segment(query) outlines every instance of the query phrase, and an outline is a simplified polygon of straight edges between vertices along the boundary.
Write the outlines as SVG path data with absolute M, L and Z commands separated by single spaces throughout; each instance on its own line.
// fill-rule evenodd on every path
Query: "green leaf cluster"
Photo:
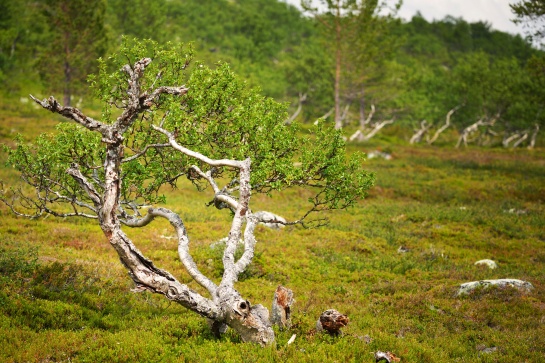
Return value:
M 40 197 L 34 200 L 35 205 L 27 203 L 27 207 L 36 209 L 51 208 L 54 203 L 70 205 L 76 199 L 93 205 L 87 195 L 66 171 L 71 164 L 78 164 L 83 175 L 92 180 L 103 178 L 101 166 L 104 158 L 104 150 L 101 146 L 100 135 L 91 133 L 79 126 L 71 123 L 59 123 L 56 129 L 56 133 L 41 134 L 33 144 L 28 144 L 20 135 L 16 140 L 16 147 L 12 149 L 4 147 L 8 154 L 7 165 L 12 167 L 21 173 L 22 179 L 36 190 Z M 98 192 L 102 191 L 100 184 L 96 184 L 96 188 Z
M 148 56 L 152 61 L 141 76 L 141 94 L 150 94 L 158 87 L 184 85 L 190 90 L 183 96 L 161 95 L 150 108 L 145 108 L 124 134 L 125 159 L 121 165 L 121 203 L 151 203 L 163 201 L 160 190 L 166 183 L 176 188 L 178 178 L 185 175 L 200 187 L 199 178 L 190 168 L 195 164 L 205 172 L 210 170 L 215 178 L 223 178 L 236 184 L 239 170 L 231 168 L 213 168 L 168 146 L 167 137 L 152 127 L 159 126 L 173 133 L 178 144 L 212 159 L 251 160 L 251 183 L 253 192 L 266 193 L 296 186 L 315 188 L 316 194 L 312 201 L 315 210 L 346 208 L 363 196 L 373 183 L 373 175 L 364 170 L 362 153 L 346 158 L 345 144 L 340 133 L 320 122 L 304 136 L 296 124 L 286 125 L 286 105 L 264 96 L 235 75 L 227 64 L 219 63 L 214 70 L 198 62 L 191 66 L 192 48 L 168 43 L 162 46 L 151 40 L 141 41 L 126 39 L 118 53 L 106 59 L 101 59 L 99 73 L 89 79 L 95 94 L 103 103 L 102 122 L 112 124 L 130 101 L 127 90 L 130 75 L 122 68 Z M 70 123 L 60 123 L 56 134 L 41 135 L 33 146 L 27 145 L 20 139 L 15 150 L 10 151 L 9 163 L 23 174 L 23 178 L 41 192 L 50 188 L 72 199 L 88 200 L 66 171 L 74 163 L 80 166 L 83 175 L 101 191 L 105 147 L 101 142 L 100 135 Z

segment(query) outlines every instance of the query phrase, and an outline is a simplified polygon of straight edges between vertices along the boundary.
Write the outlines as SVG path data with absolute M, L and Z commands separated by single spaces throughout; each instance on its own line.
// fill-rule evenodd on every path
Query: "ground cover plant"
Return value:
M 265 243 L 256 245 L 256 257 L 238 287 L 249 300 L 267 302 L 278 284 L 290 287 L 295 292 L 291 329 L 277 332 L 277 345 L 261 349 L 240 342 L 240 338 L 231 332 L 217 340 L 212 334 L 205 320 L 148 292 L 128 293 L 131 284 L 99 228 L 88 220 L 27 219 L 15 218 L 5 206 L 1 207 L 0 271 L 2 280 L 0 298 L 0 360 L 8 362 L 48 361 L 96 362 L 217 361 L 305 361 L 372 362 L 374 350 L 391 351 L 406 362 L 487 362 L 540 361 L 545 353 L 544 322 L 545 234 L 543 171 L 544 150 L 453 150 L 449 148 L 393 146 L 393 160 L 372 159 L 365 166 L 377 174 L 377 184 L 366 201 L 347 211 L 330 215 L 331 223 L 319 232 L 290 227 L 277 231 L 257 226 L 256 237 Z M 194 259 L 202 271 L 210 271 L 216 281 L 221 275 L 217 251 L 209 246 L 221 238 L 230 224 L 227 215 L 204 206 L 210 200 L 186 189 L 192 203 L 182 205 L 180 212 L 193 238 Z M 134 231 L 142 252 L 193 288 L 199 288 L 178 264 L 175 242 L 168 238 L 168 223 L 159 223 L 144 231 Z M 535 288 L 528 294 L 513 289 L 480 291 L 466 297 L 455 297 L 460 282 L 504 277 L 517 278 L 531 282 Z M 332 307 L 348 315 L 351 321 L 340 338 L 314 333 L 315 320 L 323 310 Z M 12 135 L 25 127 L 40 129 L 56 122 L 31 108 L 23 116 L 15 113 L 3 116 L 3 125 L 13 125 Z M 276 198 L 259 197 L 253 202 L 274 207 L 288 217 L 298 214 L 297 192 Z M 499 269 L 473 266 L 474 261 L 488 257 L 498 262 Z M 164 191 L 173 205 L 180 205 L 178 198 L 188 199 L 176 191 Z M 351 147 L 368 151 L 381 146 L 378 140 L 375 144 Z M 3 180 L 14 178 L 12 170 L 1 168 Z M 298 335 L 292 345 L 285 344 L 293 334 Z M 408 253 L 397 253 L 399 246 L 407 247 Z
M 244 343 L 232 330 L 216 339 L 204 318 L 149 292 L 128 292 L 134 286 L 97 224 L 85 219 L 17 219 L 5 205 L 0 205 L 0 360 L 10 362 L 67 362 L 247 361 L 374 362 L 373 351 L 391 351 L 404 362 L 487 362 L 540 361 L 544 354 L 545 297 L 542 283 L 545 277 L 545 222 L 544 151 L 415 147 L 402 144 L 391 148 L 393 160 L 372 159 L 363 164 L 377 175 L 377 183 L 367 200 L 343 212 L 327 214 L 331 223 L 316 231 L 289 226 L 277 231 L 257 225 L 255 255 L 251 265 L 239 277 L 238 292 L 250 301 L 270 302 L 275 288 L 281 284 L 294 290 L 296 301 L 292 310 L 292 327 L 276 332 L 276 344 L 263 348 Z M 168 197 L 164 208 L 176 208 L 192 238 L 191 251 L 197 267 L 217 283 L 222 278 L 221 249 L 213 248 L 230 228 L 231 215 L 206 206 L 211 198 L 187 187 L 191 181 L 179 181 L 178 190 L 160 189 Z M 147 229 L 128 231 L 142 253 L 196 291 L 204 291 L 179 264 L 177 246 L 167 221 L 158 221 Z M 13 109 L 2 113 L 1 141 L 13 145 L 12 136 L 25 130 L 23 145 L 44 129 L 51 132 L 59 119 L 29 107 L 22 110 Z M 253 208 L 277 210 L 288 219 L 298 218 L 310 193 L 299 190 L 289 190 L 282 196 L 253 195 Z M 455 295 L 462 282 L 505 277 L 516 278 L 531 282 L 535 288 L 529 292 L 507 289 L 479 290 L 463 298 Z M 332 337 L 315 331 L 316 318 L 327 308 L 335 308 L 351 318 L 341 337 Z M 382 146 L 380 140 L 371 144 L 349 145 L 349 152 L 369 151 Z M 492 271 L 473 262 L 488 257 L 498 262 L 499 268 Z M 2 179 L 12 183 L 18 176 L 5 166 L 0 170 Z M 287 342 L 294 333 L 297 339 L 288 346 Z M 100 115 L 100 109 L 87 111 Z

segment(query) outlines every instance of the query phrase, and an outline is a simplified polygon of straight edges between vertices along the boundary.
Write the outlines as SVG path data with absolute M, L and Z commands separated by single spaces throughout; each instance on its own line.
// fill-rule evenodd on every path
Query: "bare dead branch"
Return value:
M 227 159 L 215 160 L 209 158 L 199 153 L 184 147 L 177 143 L 176 139 L 174 134 L 169 132 L 166 130 L 155 125 L 152 125 L 153 129 L 164 134 L 168 139 L 171 146 L 175 149 L 188 156 L 192 157 L 205 163 L 211 166 L 219 167 L 224 166 L 231 167 L 239 169 L 243 169 L 243 164 L 239 161 Z
M 98 209 L 103 203 L 102 199 L 99 194 L 94 187 L 81 172 L 77 164 L 72 164 L 70 168 L 66 172 L 73 177 L 88 195 Z
M 539 124 L 536 123 L 534 127 L 534 131 L 532 134 L 531 139 L 528 146 L 528 149 L 533 149 L 535 146 L 537 135 L 540 129 L 540 128 Z
M 427 140 L 427 143 L 430 145 L 434 143 L 442 132 L 443 132 L 451 125 L 450 121 L 451 117 L 462 105 L 459 105 L 449 111 L 446 116 L 445 124 L 437 130 L 436 131 L 431 139 Z
M 76 108 L 72 107 L 64 107 L 60 105 L 56 99 L 52 96 L 49 97 L 49 99 L 45 99 L 41 101 L 36 98 L 32 95 L 29 95 L 31 99 L 44 108 L 54 113 L 58 113 L 64 117 L 72 120 L 88 129 L 92 131 L 97 131 L 104 135 L 108 127 L 108 126 L 90 117 L 84 115 L 83 112 Z

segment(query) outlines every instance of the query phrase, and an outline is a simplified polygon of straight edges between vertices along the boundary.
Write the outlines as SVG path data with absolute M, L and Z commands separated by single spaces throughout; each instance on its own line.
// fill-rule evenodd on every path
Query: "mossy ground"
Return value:
M 264 348 L 242 343 L 232 332 L 218 340 L 211 335 L 205 320 L 158 295 L 131 293 L 132 283 L 94 221 L 53 219 L 29 220 L 14 217 L 3 204 L 0 208 L 0 362 L 17 362 L 373 362 L 373 351 L 392 351 L 404 362 L 540 362 L 545 357 L 545 150 L 462 149 L 400 145 L 392 147 L 394 160 L 368 160 L 367 168 L 377 173 L 377 185 L 366 199 L 350 210 L 328 214 L 332 222 L 325 228 L 311 230 L 289 227 L 276 231 L 260 227 L 256 230 L 258 242 L 255 260 L 236 287 L 249 301 L 270 307 L 275 288 L 281 284 L 294 290 L 293 325 L 288 331 L 277 332 L 277 345 Z M 169 206 L 182 214 L 192 240 L 191 250 L 200 268 L 217 281 L 221 275 L 220 254 L 209 245 L 228 234 L 229 214 L 205 207 L 210 197 L 185 188 L 167 192 Z M 172 234 L 166 223 L 158 222 L 147 228 L 128 232 L 140 249 L 160 267 L 165 268 L 195 289 L 205 292 L 190 280 L 178 260 L 174 240 L 163 238 Z M 7 107 L 0 116 L 0 137 L 4 143 L 17 131 L 29 134 L 52 130 L 53 120 L 28 106 L 22 110 Z M 528 294 L 511 289 L 482 290 L 462 298 L 454 296 L 460 283 L 493 278 L 515 278 L 531 282 L 536 288 Z M 254 209 L 266 209 L 286 217 L 297 217 L 307 196 L 296 191 L 272 198 L 257 196 L 253 199 Z M 330 307 L 349 315 L 350 323 L 339 338 L 313 332 L 319 314 Z M 500 264 L 497 270 L 474 266 L 475 260 L 490 258 Z M 12 172 L 2 167 L 0 178 L 11 183 L 17 180 Z M 350 146 L 350 150 L 371 150 L 381 145 L 377 143 Z M 293 333 L 297 335 L 294 344 L 286 345 Z M 398 254 L 399 246 L 405 246 L 410 251 Z

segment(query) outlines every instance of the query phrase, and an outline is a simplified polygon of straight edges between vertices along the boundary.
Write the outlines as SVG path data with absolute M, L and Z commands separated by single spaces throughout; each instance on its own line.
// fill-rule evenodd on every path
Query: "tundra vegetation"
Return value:
M 377 183 L 365 201 L 348 210 L 332 213 L 326 229 L 302 229 L 291 225 L 277 231 L 258 225 L 255 231 L 257 241 L 254 259 L 240 278 L 236 288 L 245 299 L 270 307 L 273 294 L 278 285 L 288 286 L 294 293 L 291 328 L 275 332 L 277 345 L 262 349 L 241 342 L 240 336 L 231 329 L 217 340 L 204 318 L 151 292 L 129 293 L 135 287 L 95 220 L 86 219 L 28 219 L 15 217 L 5 205 L 1 205 L 1 345 L 0 360 L 9 362 L 40 361 L 239 361 L 322 361 L 326 358 L 341 361 L 373 361 L 373 351 L 390 351 L 405 361 L 515 361 L 523 356 L 529 361 L 539 361 L 545 352 L 543 348 L 545 257 L 543 250 L 545 223 L 542 150 L 458 149 L 403 144 L 395 146 L 379 139 L 366 145 L 371 149 L 381 148 L 394 154 L 393 160 L 370 159 L 365 166 L 376 174 Z M 161 206 L 178 211 L 191 238 L 191 253 L 199 269 L 217 283 L 223 278 L 222 249 L 214 247 L 230 228 L 231 215 L 207 205 L 211 197 L 192 188 L 191 180 L 181 180 L 177 190 L 163 189 L 168 203 Z M 126 231 L 144 255 L 194 290 L 206 293 L 181 266 L 172 228 L 166 220 L 158 220 L 146 228 Z M 53 129 L 61 117 L 44 117 L 43 110 L 6 104 L 1 123 L 22 132 L 29 139 L 41 132 Z M 305 203 L 300 191 L 290 190 L 272 198 L 265 195 L 252 195 L 253 210 L 280 211 L 285 218 L 297 218 Z M 532 283 L 535 288 L 529 293 L 513 289 L 479 290 L 467 296 L 456 296 L 460 284 L 471 281 L 514 277 Z M 339 338 L 314 332 L 317 316 L 331 307 L 349 316 L 350 321 Z M 19 178 L 9 168 L 1 168 L 2 180 L 14 184 Z M 493 259 L 499 268 L 473 265 L 481 259 Z M 286 343 L 294 333 L 297 337 L 291 345 Z M 349 153 L 362 147 L 349 145 Z
M 3 86 L 0 117 L 0 140 L 7 148 L 0 154 L 3 197 L 8 204 L 0 203 L 0 360 L 10 362 L 45 361 L 95 362 L 100 361 L 373 361 L 383 356 L 408 361 L 540 361 L 545 354 L 544 322 L 545 240 L 543 121 L 543 54 L 520 37 L 494 31 L 487 23 L 470 23 L 451 17 L 430 23 L 418 15 L 407 22 L 379 16 L 371 4 L 366 19 L 376 28 L 356 30 L 374 41 L 365 44 L 365 37 L 346 38 L 338 98 L 343 128 L 333 132 L 334 85 L 334 45 L 318 24 L 333 20 L 326 13 L 303 17 L 297 9 L 275 1 L 158 1 L 142 0 L 130 8 L 115 0 L 99 1 L 88 26 L 104 26 L 104 36 L 92 44 L 94 54 L 117 53 L 96 63 L 76 45 L 70 57 L 96 69 L 91 89 L 74 76 L 71 100 L 77 110 L 46 96 L 63 96 L 63 69 L 55 66 L 56 84 L 43 74 L 49 48 L 59 41 L 59 28 L 53 28 L 51 9 L 63 1 L 5 0 L 0 6 L 0 81 Z M 269 309 L 279 284 L 292 289 L 291 322 L 282 328 L 268 327 L 261 304 Z M 350 317 L 339 336 L 316 331 L 316 319 L 330 308 Z M 484 287 L 459 295 L 461 283 L 515 278 L 529 288 Z M 252 155 L 251 206 L 242 214 L 246 200 L 236 165 Z M 277 213 L 287 220 L 285 227 L 276 231 L 258 223 L 264 210 Z M 262 324 L 262 335 L 248 334 L 231 317 L 249 317 Z M 190 64 L 191 50 L 166 45 L 164 40 L 192 41 L 203 63 Z M 305 216 L 307 227 L 329 221 L 326 227 L 309 230 L 295 224 L 309 210 L 342 208 L 349 209 Z M 158 40 L 135 47 L 123 43 L 122 34 Z M 21 181 L 13 166 L 33 185 L 9 191 Z M 290 102 L 289 114 L 277 103 L 261 95 Z M 370 172 L 377 177 L 364 202 L 357 201 L 371 184 Z M 23 202 L 16 211 L 41 218 L 26 218 L 13 214 L 14 202 Z M 272 342 L 263 349 L 241 341 Z M 299 188 L 305 181 L 327 190 Z M 196 153 L 184 155 L 183 138 Z M 373 50 L 389 46 L 378 58 Z M 350 58 L 367 48 L 363 59 Z M 351 163 L 342 163 L 345 147 Z M 116 172 L 124 179 L 117 190 Z M 302 176 L 317 175 L 316 184 Z M 225 323 L 234 327 L 220 335 Z M 51 66 L 63 63 L 51 57 Z M 201 127 L 183 129 L 193 122 Z M 229 165 L 210 165 L 221 160 Z M 230 122 L 234 132 L 225 133 Z M 370 160 L 361 160 L 362 150 Z

